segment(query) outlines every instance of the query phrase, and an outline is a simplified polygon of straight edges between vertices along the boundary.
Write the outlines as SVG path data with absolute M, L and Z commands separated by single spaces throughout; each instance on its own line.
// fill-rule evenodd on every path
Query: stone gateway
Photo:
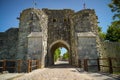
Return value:
M 1 32 L 0 35 L 0 59 L 21 59 L 23 60 L 36 59 L 40 61 L 40 67 L 42 67 L 49 66 L 54 64 L 54 52 L 57 48 L 62 47 L 66 48 L 68 50 L 69 54 L 69 64 L 76 66 L 80 65 L 78 63 L 79 59 L 92 58 L 96 59 L 97 58 L 99 57 L 99 51 L 98 47 L 99 43 L 98 38 L 97 17 L 94 10 L 90 9 L 86 9 L 76 12 L 70 9 L 52 10 L 48 9 L 44 9 L 40 10 L 41 9 L 28 8 L 30 9 L 23 10 L 18 19 L 19 19 L 19 28 L 12 28 L 8 30 L 5 32 Z M 24 62 L 22 64 L 22 71 L 26 71 L 27 67 L 28 64 Z M 88 63 L 91 64 L 96 64 L 96 62 L 92 61 Z

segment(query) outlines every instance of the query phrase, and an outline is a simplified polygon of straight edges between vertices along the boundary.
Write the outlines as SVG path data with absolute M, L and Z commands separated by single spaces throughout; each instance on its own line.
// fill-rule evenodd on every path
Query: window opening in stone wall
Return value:
M 67 19 L 65 17 L 64 22 L 67 22 Z
M 57 19 L 53 19 L 53 22 L 57 22 Z

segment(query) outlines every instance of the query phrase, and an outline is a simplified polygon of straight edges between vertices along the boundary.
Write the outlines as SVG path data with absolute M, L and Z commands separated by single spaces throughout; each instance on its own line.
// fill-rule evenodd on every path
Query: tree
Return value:
M 98 32 L 100 39 L 100 40 L 104 41 L 106 37 L 106 34 L 102 32 L 102 27 L 99 27 L 98 25 Z
M 117 21 L 114 21 L 111 25 L 110 27 L 109 25 L 109 27 L 106 34 L 106 39 L 113 42 L 117 42 L 120 41 L 120 24 L 117 23 Z
M 67 52 L 63 54 L 63 60 L 68 60 L 69 56 L 68 52 Z
M 61 52 L 59 48 L 58 47 L 55 51 L 54 56 L 54 61 L 57 61 L 60 57 Z
M 112 0 L 110 4 L 108 5 L 111 9 L 112 12 L 114 12 L 114 16 L 113 17 L 114 21 L 112 23 L 109 27 L 106 34 L 106 39 L 113 42 L 117 42 L 120 41 L 120 0 Z
M 108 5 L 111 9 L 112 13 L 113 11 L 114 13 L 113 19 L 117 19 L 116 18 L 120 20 L 120 0 L 112 0 L 110 4 Z

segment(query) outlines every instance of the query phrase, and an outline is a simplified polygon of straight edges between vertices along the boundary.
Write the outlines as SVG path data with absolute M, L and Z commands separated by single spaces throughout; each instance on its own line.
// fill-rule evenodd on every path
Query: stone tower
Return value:
M 69 64 L 73 65 L 78 66 L 78 60 L 81 59 L 81 60 L 87 58 L 98 58 L 98 45 L 97 40 L 98 40 L 97 21 L 97 17 L 94 10 L 90 9 L 86 9 L 76 12 L 70 9 L 65 9 L 57 10 L 45 9 L 39 10 L 41 9 L 28 8 L 30 9 L 23 10 L 21 14 L 20 13 L 19 23 L 19 27 L 17 32 L 18 37 L 14 37 L 18 39 L 16 40 L 14 40 L 17 46 L 13 48 L 15 48 L 17 50 L 14 57 L 16 59 L 21 59 L 25 61 L 31 59 L 36 59 L 40 61 L 40 67 L 42 67 L 49 66 L 54 64 L 54 52 L 57 48 L 62 47 L 66 48 L 68 50 L 69 56 Z M 22 71 L 26 71 L 27 65 L 29 65 L 25 62 L 23 62 L 22 65 Z M 96 64 L 96 62 L 92 62 L 89 62 L 89 64 Z M 13 49 L 9 49 L 8 54 L 11 50 L 11 53 Z M 0 35 L 0 40 L 2 40 L 1 36 Z M 1 35 L 4 33 L 0 34 Z M 7 44 L 2 44 L 5 45 Z
M 42 10 L 30 8 L 31 9 L 27 9 L 23 11 L 20 15 L 19 31 L 18 49 L 17 56 L 16 58 L 18 59 L 27 60 L 32 59 L 36 59 L 40 60 L 40 65 L 42 65 L 41 67 L 45 66 L 44 65 L 44 59 L 45 55 L 47 52 L 47 28 L 48 18 L 47 16 Z M 26 63 L 23 63 L 23 69 L 25 72 L 27 65 Z
M 75 13 L 74 18 L 73 22 L 74 20 L 75 35 L 75 41 L 77 42 L 75 42 L 77 50 L 78 59 L 89 59 L 87 58 L 91 59 L 95 59 L 99 57 L 99 53 L 98 44 L 99 46 L 98 41 L 99 43 L 98 39 L 99 41 L 98 32 L 97 21 L 97 17 L 94 10 L 89 9 L 85 9 L 80 11 L 76 13 Z M 89 65 L 92 64 L 96 64 L 97 66 L 97 62 L 95 61 L 89 61 Z M 83 64 L 83 62 L 80 63 Z M 94 67 L 93 69 L 95 69 Z
M 71 42 L 72 36 L 73 38 L 72 32 L 73 34 L 73 30 L 72 27 L 73 29 L 72 22 L 72 16 L 74 13 L 74 11 L 69 9 L 58 10 L 54 10 L 44 9 L 43 10 L 48 16 L 48 22 L 49 20 L 48 25 L 48 44 L 47 42 L 48 46 L 48 53 L 46 57 L 47 57 L 46 60 L 48 65 L 53 65 L 54 63 L 54 52 L 57 48 L 62 47 L 66 48 L 67 49 L 69 53 L 69 58 L 70 56 L 69 60 L 70 64 L 74 64 L 76 63 L 72 63 L 73 53 L 74 49 L 73 51 L 71 46 L 73 46 L 73 44 Z

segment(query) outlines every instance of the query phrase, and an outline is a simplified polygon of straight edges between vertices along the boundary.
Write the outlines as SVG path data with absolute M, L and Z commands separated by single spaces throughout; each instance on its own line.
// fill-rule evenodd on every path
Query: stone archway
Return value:
M 54 42 L 50 45 L 48 55 L 48 65 L 54 65 L 54 52 L 57 48 L 62 47 L 66 48 L 69 54 L 69 64 L 71 64 L 71 58 L 70 47 L 68 43 L 62 40 L 58 40 Z

